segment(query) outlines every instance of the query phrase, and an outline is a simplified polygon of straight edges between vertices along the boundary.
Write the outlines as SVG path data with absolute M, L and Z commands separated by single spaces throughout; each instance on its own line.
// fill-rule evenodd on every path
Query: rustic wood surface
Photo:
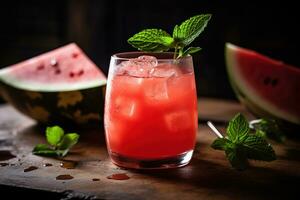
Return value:
M 223 152 L 211 149 L 209 145 L 215 137 L 204 124 L 200 124 L 195 152 L 191 163 L 187 166 L 182 168 L 169 170 L 141 171 L 120 169 L 111 163 L 108 157 L 105 144 L 103 130 L 81 130 L 82 135 L 79 143 L 65 160 L 77 161 L 78 165 L 73 169 L 60 168 L 60 160 L 31 155 L 31 150 L 35 144 L 44 142 L 43 127 L 38 127 L 35 122 L 20 114 L 8 105 L 2 105 L 0 109 L 0 150 L 10 150 L 16 157 L 9 160 L 0 161 L 0 163 L 8 163 L 8 166 L 0 166 L 0 184 L 2 185 L 36 189 L 60 193 L 67 191 L 71 194 L 80 194 L 87 197 L 96 197 L 100 199 L 215 199 L 223 200 L 228 199 L 292 199 L 298 196 L 297 190 L 300 185 L 300 140 L 290 139 L 284 144 L 273 144 L 279 159 L 271 163 L 259 162 L 251 162 L 251 167 L 246 171 L 240 172 L 231 168 L 225 158 Z M 238 103 L 212 99 L 199 99 L 199 110 L 200 122 L 209 119 L 218 122 L 220 130 L 224 131 L 224 123 L 238 112 L 244 112 L 248 118 L 254 118 Z M 127 180 L 119 180 L 107 179 L 108 176 L 117 173 L 125 173 L 131 178 Z M 57 175 L 68 174 L 75 178 L 69 180 L 56 180 Z M 35 166 L 39 168 L 29 172 L 23 171 L 30 166 Z M 44 167 L 44 163 L 50 163 L 54 166 Z M 101 180 L 93 182 L 94 177 Z

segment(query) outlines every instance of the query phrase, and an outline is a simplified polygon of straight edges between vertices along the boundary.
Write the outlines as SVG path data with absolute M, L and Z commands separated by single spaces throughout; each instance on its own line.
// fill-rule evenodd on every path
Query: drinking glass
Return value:
M 117 165 L 125 168 L 146 169 L 174 168 L 186 165 L 190 162 L 193 152 L 196 140 L 196 134 L 198 126 L 197 99 L 192 57 L 189 56 L 177 59 L 173 59 L 173 53 L 157 53 L 128 52 L 115 54 L 111 57 L 108 78 L 105 102 L 105 112 L 104 117 L 105 133 L 108 151 L 112 162 Z

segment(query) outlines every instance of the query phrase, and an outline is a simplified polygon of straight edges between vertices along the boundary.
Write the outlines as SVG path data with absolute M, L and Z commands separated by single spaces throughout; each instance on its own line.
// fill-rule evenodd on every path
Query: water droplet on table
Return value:
M 58 175 L 56 178 L 56 180 L 69 180 L 74 178 L 74 177 L 68 174 L 63 174 L 65 175 Z
M 4 150 L 2 151 L 0 151 L 0 161 L 10 160 L 11 159 L 17 157 L 10 152 L 11 151 Z
M 46 163 L 42 165 L 45 167 L 47 167 L 54 166 L 50 163 Z
M 1 168 L 2 167 L 7 166 L 10 164 L 8 163 L 0 163 Z
M 73 169 L 77 166 L 78 162 L 74 161 L 64 161 L 60 163 L 60 167 L 67 169 Z
M 24 172 L 29 172 L 37 169 L 39 168 L 35 166 L 31 166 L 29 167 L 25 169 L 24 168 Z
M 131 178 L 124 173 L 119 173 L 117 174 L 113 174 L 107 177 L 108 179 L 119 180 L 127 180 Z

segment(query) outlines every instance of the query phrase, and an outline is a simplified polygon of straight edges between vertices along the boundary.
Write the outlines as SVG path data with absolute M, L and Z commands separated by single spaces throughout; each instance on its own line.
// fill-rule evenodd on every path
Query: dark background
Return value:
M 300 16 L 296 1 L 255 1 L 193 0 L 169 1 L 165 0 L 139 1 L 111 0 L 97 0 L 25 1 L 2 1 L 0 9 L 0 68 L 4 67 L 15 63 L 71 42 L 76 42 L 106 74 L 107 73 L 110 56 L 117 52 L 134 50 L 126 41 L 132 35 L 145 28 L 161 28 L 171 32 L 175 24 L 179 24 L 184 20 L 196 14 L 209 13 L 214 14 L 205 32 L 192 44 L 204 48 L 201 52 L 194 55 L 194 63 L 197 80 L 198 96 L 204 96 L 233 99 L 234 95 L 231 89 L 227 78 L 224 61 L 224 43 L 229 42 L 258 51 L 274 58 L 279 59 L 296 66 L 300 66 L 299 59 L 299 22 Z

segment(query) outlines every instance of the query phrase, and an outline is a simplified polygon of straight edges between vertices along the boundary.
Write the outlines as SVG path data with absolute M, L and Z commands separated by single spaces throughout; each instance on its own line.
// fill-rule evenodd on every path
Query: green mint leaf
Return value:
M 218 150 L 225 150 L 226 148 L 227 143 L 230 142 L 228 139 L 224 138 L 219 138 L 215 139 L 213 143 L 211 145 L 212 148 Z
M 255 134 L 260 137 L 265 138 L 267 138 L 266 132 L 261 130 L 256 130 Z
M 253 121 L 250 122 L 252 126 L 256 130 L 256 134 L 261 135 L 264 133 L 264 137 L 271 139 L 277 142 L 282 143 L 285 141 L 285 136 L 283 132 L 280 128 L 277 121 L 272 119 L 263 119 L 259 120 L 255 120 L 256 121 L 258 122 L 254 123 L 251 123 L 252 122 L 254 122 L 254 119 Z
M 44 144 L 39 144 L 37 145 L 36 145 L 32 151 L 33 154 L 38 155 L 53 157 L 58 155 L 57 154 L 56 151 L 49 147 L 48 145 Z
M 38 155 L 52 157 L 64 157 L 74 145 L 78 142 L 79 136 L 77 133 L 69 133 L 64 135 L 64 131 L 61 127 L 57 126 L 52 126 L 54 127 L 47 127 L 46 132 L 46 137 L 49 144 L 51 144 L 51 147 L 45 144 L 40 144 L 36 145 L 32 151 L 33 154 Z
M 70 149 L 66 149 L 64 150 L 56 150 L 56 154 L 58 157 L 62 157 L 66 156 Z
M 203 15 L 198 15 L 190 18 L 182 23 L 182 24 L 178 26 L 178 25 L 175 26 L 173 32 L 173 37 L 176 42 L 177 44 L 178 42 L 178 46 L 183 47 L 187 46 L 197 38 L 204 30 L 208 23 L 211 18 L 211 14 L 201 14 Z
M 225 153 L 227 158 L 232 166 L 234 168 L 238 170 L 245 170 L 248 166 L 249 164 L 247 159 L 247 155 L 242 145 L 238 144 L 231 143 L 230 146 L 229 144 L 225 150 Z
M 57 145 L 61 140 L 64 134 L 64 130 L 60 127 L 58 126 L 54 126 L 52 127 L 47 127 L 46 130 L 46 136 L 48 143 L 54 146 L 58 146 Z
M 201 50 L 201 48 L 199 47 L 190 47 L 184 51 L 180 51 L 179 56 L 177 58 L 183 57 L 193 53 L 195 53 Z
M 51 150 L 51 149 L 48 145 L 44 144 L 39 144 L 37 145 L 36 145 L 32 151 L 49 150 Z
M 59 148 L 59 150 L 66 150 L 72 148 L 72 146 L 73 146 L 78 142 L 79 136 L 77 133 L 67 133 L 69 134 L 65 134 L 58 146 Z
M 245 140 L 243 144 L 244 147 L 247 154 L 247 158 L 250 159 L 265 161 L 271 161 L 276 160 L 276 156 L 274 151 L 271 145 L 263 138 L 259 136 L 255 135 L 249 135 Z
M 228 139 L 234 142 L 242 141 L 247 138 L 248 134 L 250 130 L 248 121 L 246 119 L 242 114 L 238 113 L 229 123 L 229 124 L 227 128 Z
M 33 154 L 36 155 L 49 157 L 53 157 L 60 156 L 58 155 L 56 150 L 48 149 L 50 150 L 43 150 L 37 151 L 33 151 Z
M 174 39 L 166 32 L 160 29 L 146 29 L 134 35 L 130 38 L 128 39 L 128 43 L 132 45 L 134 47 L 142 51 L 153 52 L 160 52 L 169 50 L 173 45 Z
M 238 170 L 243 170 L 247 168 L 249 164 L 248 159 L 258 160 L 263 161 L 271 161 L 276 160 L 276 155 L 274 150 L 270 144 L 264 138 L 268 131 L 275 127 L 276 128 L 275 124 L 266 120 L 256 120 L 251 122 L 250 125 L 251 128 L 255 127 L 257 133 L 253 134 L 249 134 L 250 131 L 249 124 L 243 115 L 239 113 L 230 121 L 227 130 L 228 138 L 217 138 L 211 145 L 211 147 L 217 150 L 224 150 L 227 158 L 230 163 L 232 167 Z

